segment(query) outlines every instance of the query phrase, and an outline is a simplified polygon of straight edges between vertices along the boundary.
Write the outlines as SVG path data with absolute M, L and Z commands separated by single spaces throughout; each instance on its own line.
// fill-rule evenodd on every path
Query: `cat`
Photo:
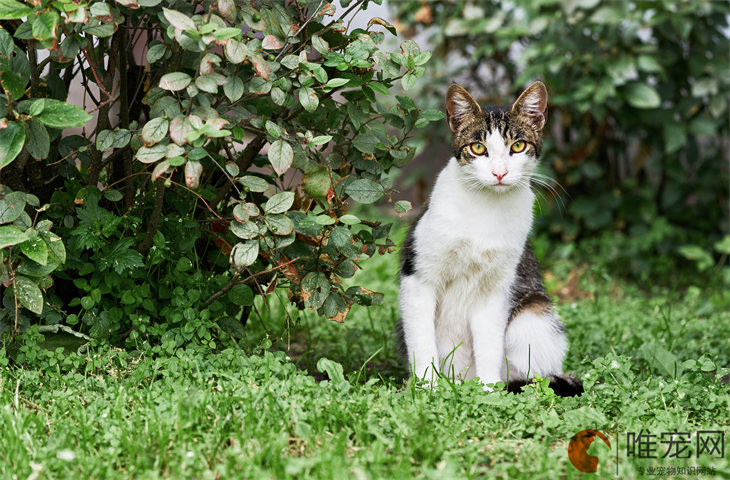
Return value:
M 437 177 L 430 199 L 409 232 L 401 251 L 399 332 L 413 374 L 434 384 L 440 374 L 457 381 L 478 377 L 485 386 L 501 381 L 512 391 L 519 391 L 535 373 L 550 380 L 550 385 L 559 395 L 568 396 L 583 393 L 582 384 L 574 375 L 563 374 L 562 365 L 567 346 L 565 330 L 542 283 L 539 264 L 526 241 L 533 222 L 534 193 L 531 188 L 531 178 L 535 173 L 542 144 L 542 131 L 546 121 L 547 93 L 545 85 L 539 81 L 530 85 L 510 107 L 493 107 L 483 110 L 465 89 L 455 84 L 450 86 L 446 95 L 447 121 L 452 133 L 453 156 Z

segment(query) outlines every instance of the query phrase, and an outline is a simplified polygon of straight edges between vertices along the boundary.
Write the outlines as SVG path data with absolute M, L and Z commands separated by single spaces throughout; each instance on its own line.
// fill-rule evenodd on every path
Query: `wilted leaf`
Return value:
M 320 272 L 311 272 L 303 278 L 301 285 L 302 297 L 307 307 L 316 309 L 322 306 L 327 296 L 329 295 L 331 287 L 325 275 Z
M 200 183 L 200 177 L 203 171 L 203 167 L 201 163 L 197 161 L 188 160 L 185 166 L 185 177 L 186 185 L 190 188 L 194 189 L 199 187 Z
M 252 59 L 255 71 L 259 76 L 265 80 L 268 80 L 271 73 L 270 65 L 265 61 L 261 55 L 254 55 Z
M 274 35 L 268 34 L 270 35 L 266 35 L 262 41 L 262 48 L 269 50 L 276 50 L 282 48 L 281 42 Z

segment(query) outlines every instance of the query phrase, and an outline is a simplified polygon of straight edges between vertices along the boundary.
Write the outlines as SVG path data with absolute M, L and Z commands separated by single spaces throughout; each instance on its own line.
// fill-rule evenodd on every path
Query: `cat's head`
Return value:
M 453 135 L 452 145 L 454 150 L 454 155 L 460 166 L 462 178 L 470 189 L 505 192 L 521 187 L 529 187 L 530 177 L 535 171 L 542 144 L 542 130 L 546 120 L 547 92 L 545 85 L 539 81 L 531 84 L 519 97 L 511 107 L 493 107 L 483 110 L 467 91 L 460 86 L 453 84 L 448 90 L 446 99 L 448 123 Z

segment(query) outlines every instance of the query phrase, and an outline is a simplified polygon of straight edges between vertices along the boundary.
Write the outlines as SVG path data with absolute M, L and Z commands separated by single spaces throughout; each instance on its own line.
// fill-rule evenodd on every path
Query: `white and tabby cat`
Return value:
M 535 374 L 550 378 L 551 387 L 562 396 L 582 393 L 582 385 L 574 376 L 561 373 L 567 344 L 564 329 L 542 284 L 538 262 L 525 242 L 532 224 L 534 195 L 531 189 L 531 177 L 535 171 L 542 143 L 542 130 L 546 120 L 547 90 L 540 81 L 529 86 L 511 107 L 492 107 L 485 110 L 460 86 L 452 84 L 447 93 L 447 120 L 453 135 L 453 156 L 437 178 L 428 205 L 410 231 L 402 251 L 400 298 L 400 331 L 412 372 L 431 381 L 436 379 L 434 368 L 456 380 L 478 377 L 486 385 L 503 380 L 514 392 Z

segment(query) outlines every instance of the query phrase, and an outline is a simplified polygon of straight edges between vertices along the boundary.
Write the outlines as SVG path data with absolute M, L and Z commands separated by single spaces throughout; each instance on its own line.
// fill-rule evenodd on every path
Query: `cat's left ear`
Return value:
M 527 119 L 537 130 L 541 130 L 545 124 L 546 120 L 548 94 L 545 86 L 541 81 L 536 81 L 529 86 L 520 96 L 512 106 L 511 111 L 522 117 Z

